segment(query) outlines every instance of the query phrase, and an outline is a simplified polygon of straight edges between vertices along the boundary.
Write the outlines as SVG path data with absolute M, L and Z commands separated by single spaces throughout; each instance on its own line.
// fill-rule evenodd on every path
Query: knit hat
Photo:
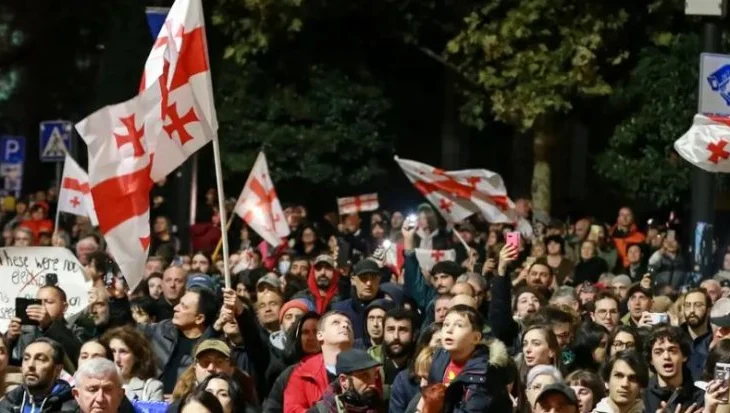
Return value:
M 314 311 L 314 305 L 309 300 L 302 298 L 297 298 L 286 302 L 281 308 L 279 315 L 280 324 L 283 320 L 284 316 L 289 309 L 295 308 L 299 309 L 306 313 L 310 311 Z

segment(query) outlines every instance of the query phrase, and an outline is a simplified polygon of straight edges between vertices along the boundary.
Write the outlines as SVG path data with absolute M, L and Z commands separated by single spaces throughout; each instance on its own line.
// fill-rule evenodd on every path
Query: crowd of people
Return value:
M 621 208 L 613 226 L 585 216 L 570 225 L 531 211 L 528 200 L 518 202 L 520 212 L 533 230 L 516 235 L 514 225 L 486 223 L 475 216 L 452 229 L 442 226 L 433 207 L 420 205 L 414 222 L 399 212 L 378 212 L 312 220 L 303 206 L 286 206 L 285 213 L 292 235 L 279 246 L 265 245 L 238 219 L 230 260 L 231 288 L 225 288 L 223 259 L 213 255 L 220 232 L 213 201 L 206 221 L 192 235 L 207 234 L 193 253 L 185 253 L 164 214 L 153 216 L 153 240 L 142 283 L 131 290 L 106 252 L 103 240 L 85 218 L 78 216 L 69 228 L 52 228 L 53 192 L 5 205 L 0 219 L 4 246 L 51 245 L 73 249 L 91 282 L 88 310 L 72 323 L 63 318 L 68 305 L 66 294 L 57 284 L 47 284 L 37 291 L 41 304 L 28 306 L 26 323 L 15 317 L 0 340 L 0 412 L 131 412 L 145 404 L 161 406 L 169 412 L 363 413 L 392 412 L 636 413 L 730 413 L 730 248 L 717 248 L 718 274 L 693 286 L 675 230 L 663 224 L 638 228 L 630 208 Z M 455 250 L 455 260 L 439 260 L 429 269 L 416 257 L 416 250 Z M 397 263 L 385 258 L 397 250 Z

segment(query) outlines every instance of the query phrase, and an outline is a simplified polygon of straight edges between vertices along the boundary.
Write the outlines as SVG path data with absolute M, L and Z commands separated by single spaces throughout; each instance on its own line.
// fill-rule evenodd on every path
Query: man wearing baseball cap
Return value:
M 333 302 L 337 301 L 338 285 L 340 275 L 335 266 L 335 262 L 331 255 L 321 254 L 314 261 L 309 273 L 307 282 L 308 288 L 304 293 L 295 295 L 295 298 L 307 298 L 315 304 L 315 311 L 320 314 L 324 314 L 330 307 Z
M 627 304 L 629 312 L 621 319 L 622 324 L 637 327 L 649 327 L 652 325 L 650 312 L 653 304 L 653 294 L 651 290 L 643 287 L 638 283 L 631 285 L 627 292 Z
M 384 412 L 388 409 L 382 398 L 382 388 L 379 370 L 381 364 L 368 355 L 365 351 L 358 349 L 350 349 L 338 354 L 336 364 L 337 380 L 331 384 L 321 400 L 312 408 L 307 413 L 337 413 L 366 411 L 371 412 Z
M 380 290 L 380 282 L 381 274 L 379 265 L 373 259 L 363 259 L 354 266 L 352 275 L 350 279 L 355 288 L 355 294 L 349 299 L 333 304 L 333 310 L 345 313 L 350 319 L 352 323 L 355 339 L 361 339 L 366 336 L 366 327 L 364 321 L 366 309 L 370 303 L 379 298 L 384 298 L 383 294 Z
M 574 391 L 569 387 L 562 383 L 555 383 L 543 387 L 536 399 L 535 405 L 533 409 L 533 413 L 578 413 L 578 400 Z

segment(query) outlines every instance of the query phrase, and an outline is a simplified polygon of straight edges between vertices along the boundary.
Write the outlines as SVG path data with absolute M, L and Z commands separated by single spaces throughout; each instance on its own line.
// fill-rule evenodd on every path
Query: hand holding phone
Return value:
M 510 232 L 506 233 L 505 237 L 506 241 L 506 244 L 511 246 L 517 250 L 519 250 L 519 249 L 521 242 L 521 235 L 519 232 L 513 231 L 515 232 Z
M 42 300 L 38 299 L 25 298 L 21 297 L 16 297 L 15 308 L 15 313 L 16 317 L 20 320 L 20 325 L 37 325 L 40 323 L 38 321 L 31 318 L 30 317 L 27 310 L 29 306 L 42 306 Z

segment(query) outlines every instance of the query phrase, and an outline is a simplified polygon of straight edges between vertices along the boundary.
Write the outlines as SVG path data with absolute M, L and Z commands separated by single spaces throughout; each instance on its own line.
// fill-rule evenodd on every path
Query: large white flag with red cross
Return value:
M 456 261 L 456 254 L 454 249 L 446 250 L 434 250 L 415 248 L 415 254 L 420 266 L 423 271 L 429 272 L 436 263 L 444 261 Z
M 448 223 L 457 223 L 476 213 L 481 213 L 486 220 L 491 223 L 512 223 L 518 221 L 514 203 L 508 198 L 506 188 L 500 175 L 484 169 L 472 169 L 452 171 L 445 171 L 420 162 L 402 159 L 395 157 L 396 161 L 413 184 L 437 209 Z
M 255 231 L 268 243 L 274 246 L 279 246 L 290 233 L 281 204 L 277 196 L 268 168 L 266 158 L 263 152 L 260 152 L 257 158 L 236 204 L 235 212 Z
M 98 226 L 98 221 L 90 191 L 88 174 L 79 166 L 71 156 L 67 154 L 65 158 L 61 186 L 58 197 L 58 203 L 57 207 L 60 211 L 80 216 L 88 216 L 93 226 Z
M 150 243 L 149 222 L 149 192 L 153 182 L 160 180 L 182 164 L 191 154 L 216 137 L 217 122 L 213 100 L 201 0 L 176 0 L 171 9 L 147 60 L 139 94 L 128 101 L 102 108 L 77 124 L 76 128 L 88 147 L 90 189 L 99 221 L 99 226 L 130 287 L 134 289 L 142 278 Z
M 674 147 L 682 158 L 700 168 L 709 172 L 719 172 L 730 173 L 730 147 L 728 143 L 730 139 L 730 118 L 718 117 L 710 117 L 698 114 L 694 116 L 693 124 L 687 132 L 674 143 Z

